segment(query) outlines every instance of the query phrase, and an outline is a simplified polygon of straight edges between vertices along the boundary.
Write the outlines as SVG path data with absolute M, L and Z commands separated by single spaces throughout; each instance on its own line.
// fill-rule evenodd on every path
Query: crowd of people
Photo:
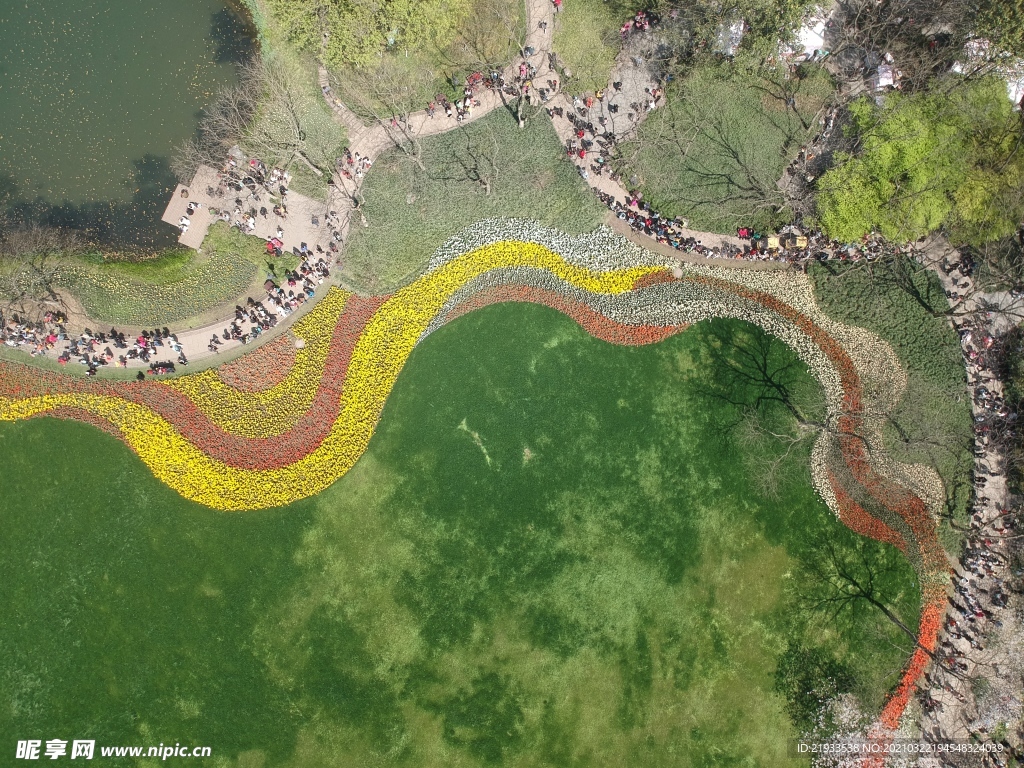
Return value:
M 266 298 L 262 300 L 249 297 L 244 305 L 236 305 L 234 318 L 220 335 L 213 334 L 207 345 L 208 352 L 218 354 L 223 343 L 232 342 L 246 344 L 256 340 L 306 302 L 313 299 L 318 286 L 331 276 L 330 269 L 325 259 L 306 251 L 303 260 L 295 270 L 287 271 L 280 283 L 270 278 L 265 281 Z
M 988 315 L 975 312 L 954 321 L 963 352 L 974 417 L 974 468 L 971 474 L 972 505 L 966 546 L 951 595 L 936 665 L 929 672 L 928 681 L 932 689 L 941 689 L 966 706 L 968 700 L 958 680 L 971 672 L 972 655 L 985 649 L 987 628 L 1003 626 L 997 612 L 1008 605 L 1007 568 L 1009 563 L 1007 541 L 1016 534 L 1018 524 L 1003 483 L 1006 450 L 1016 435 L 1018 414 L 1006 403 L 997 371 L 1001 341 L 988 325 Z M 973 289 L 975 264 L 968 255 L 941 264 L 947 296 L 957 302 Z M 926 713 L 936 718 L 944 708 L 943 703 L 929 691 L 920 697 Z
M 107 332 L 94 332 L 87 327 L 78 335 L 69 334 L 66 327 L 67 317 L 61 312 L 47 312 L 42 321 L 33 323 L 20 318 L 13 317 L 3 325 L 0 337 L 6 345 L 14 348 L 27 347 L 32 357 L 45 356 L 54 351 L 59 364 L 65 365 L 73 360 L 87 367 L 87 375 L 95 375 L 98 368 L 112 364 L 125 365 L 127 360 L 139 358 L 148 361 L 150 353 L 157 346 L 163 346 L 163 339 L 172 340 L 168 329 L 143 330 L 135 341 L 129 340 L 124 333 L 112 328 Z M 115 350 L 125 350 L 120 355 Z
M 313 299 L 318 286 L 330 277 L 330 269 L 324 258 L 318 257 L 313 262 L 313 254 L 307 252 L 307 256 L 295 270 L 287 271 L 281 283 L 269 278 L 265 282 L 266 300 L 248 298 L 245 305 L 236 305 L 234 318 L 220 335 L 214 334 L 206 347 L 210 353 L 218 354 L 223 343 L 234 341 L 244 345 L 257 339 L 306 302 Z
M 440 110 L 447 118 L 453 118 L 459 123 L 471 117 L 473 109 L 483 105 L 479 96 L 481 89 L 498 92 L 510 97 L 528 96 L 533 86 L 533 80 L 536 75 L 536 69 L 527 58 L 535 52 L 528 46 L 524 51 L 525 56 L 520 62 L 511 82 L 507 81 L 504 74 L 499 70 L 495 69 L 486 74 L 479 71 L 470 74 L 463 85 L 461 95 L 453 100 L 439 92 L 426 106 L 426 116 L 432 120 Z M 539 89 L 538 94 L 542 99 L 547 100 L 551 86 L 547 89 Z
M 182 233 L 187 232 L 191 222 L 191 216 L 206 203 L 212 216 L 249 235 L 255 235 L 259 221 L 274 222 L 262 228 L 262 235 L 267 241 L 267 253 L 282 256 L 284 249 L 284 230 L 290 215 L 288 204 L 291 174 L 280 168 L 271 168 L 258 158 L 247 158 L 232 154 L 216 176 L 216 184 L 207 186 L 205 191 L 209 202 L 190 200 L 185 213 L 178 222 Z M 328 251 L 338 255 L 342 238 L 342 219 L 336 211 L 312 212 L 307 211 L 302 214 L 302 237 L 309 235 L 314 244 L 311 249 L 304 243 L 292 249 L 295 255 L 305 258 L 310 249 L 323 256 Z M 346 148 L 344 157 L 338 159 L 338 169 L 349 178 L 361 178 L 372 163 L 369 157 L 353 156 Z M 188 190 L 183 190 L 181 194 L 188 196 Z
M 62 366 L 74 360 L 86 367 L 86 375 L 96 375 L 98 368 L 109 365 L 127 368 L 130 361 L 138 360 L 149 365 L 151 373 L 174 371 L 173 364 L 158 362 L 157 357 L 165 353 L 177 353 L 179 364 L 187 365 L 188 361 L 177 336 L 165 327 L 150 330 L 142 329 L 134 339 L 112 327 L 109 332 L 94 333 L 87 328 L 76 338 L 70 339 L 66 348 L 58 355 L 57 360 Z M 170 371 L 160 371 L 159 367 L 170 365 Z
M 178 336 L 166 327 L 143 330 L 130 334 L 115 328 L 99 332 L 86 328 L 77 335 L 67 331 L 67 316 L 61 312 L 47 312 L 39 322 L 32 322 L 16 316 L 6 319 L 0 313 L 0 340 L 8 347 L 26 349 L 33 357 L 55 355 L 60 366 L 75 363 L 85 366 L 86 376 L 95 376 L 99 369 L 109 366 L 127 368 L 141 363 L 148 366 L 146 373 L 153 375 L 174 373 L 177 366 L 186 366 L 190 363 Z M 314 296 L 318 286 L 331 276 L 326 259 L 308 251 L 296 269 L 287 271 L 280 283 L 270 278 L 265 283 L 266 299 L 248 298 L 244 306 L 236 305 L 234 318 L 221 334 L 213 334 L 207 345 L 207 350 L 216 354 L 227 341 L 246 344 L 257 339 Z M 141 370 L 139 376 L 146 378 Z
M 217 175 L 217 184 L 208 186 L 206 190 L 207 197 L 218 202 L 210 205 L 209 212 L 215 219 L 223 221 L 247 234 L 252 234 L 256 229 L 258 218 L 269 219 L 272 213 L 279 225 L 288 219 L 287 201 L 291 176 L 288 172 L 276 167 L 270 169 L 261 159 L 230 156 Z M 187 232 L 191 224 L 191 218 L 204 204 L 192 199 L 178 222 L 181 233 Z M 181 195 L 188 196 L 188 190 L 183 190 Z
M 618 138 L 609 123 L 609 119 L 604 113 L 605 109 L 610 115 L 617 115 L 621 108 L 614 100 L 624 87 L 622 82 L 616 81 L 611 84 L 611 93 L 607 95 L 604 89 L 599 89 L 596 93 L 573 97 L 571 110 L 556 106 L 548 108 L 547 113 L 553 121 L 564 120 L 570 124 L 572 135 L 566 139 L 564 147 L 567 156 L 575 162 L 583 178 L 588 181 L 591 173 L 600 176 L 606 173 L 615 182 L 620 178 L 611 167 L 612 149 Z M 652 85 L 644 88 L 642 100 L 631 102 L 626 116 L 632 126 L 645 114 L 655 109 L 665 94 L 660 85 Z M 557 89 L 557 80 L 548 80 L 548 88 Z
M 639 32 L 644 32 L 650 29 L 651 26 L 657 24 L 659 19 L 656 14 L 641 10 L 636 13 L 633 17 L 624 22 L 620 28 L 620 37 L 624 43 L 634 31 Z
M 187 365 L 178 338 L 166 328 L 145 329 L 131 337 L 113 327 L 106 331 L 95 332 L 87 327 L 78 335 L 69 334 L 66 326 L 67 316 L 60 312 L 47 312 L 41 321 L 33 323 L 20 318 L 13 318 L 3 324 L 0 337 L 8 347 L 28 347 L 32 356 L 45 356 L 55 352 L 57 362 L 62 365 L 75 362 L 86 367 L 86 375 L 94 376 L 100 368 L 110 365 L 127 368 L 130 360 L 137 360 L 156 365 L 156 356 L 162 353 L 165 347 L 179 353 L 179 360 Z
M 206 191 L 210 197 L 225 200 L 225 207 L 211 207 L 210 214 L 249 235 L 255 231 L 258 216 L 268 220 L 271 212 L 279 222 L 285 221 L 288 215 L 287 200 L 291 175 L 278 167 L 268 168 L 262 160 L 251 158 L 247 161 L 231 156 L 218 174 L 218 183 L 216 187 L 210 186 Z
M 336 165 L 341 174 L 346 178 L 354 181 L 362 179 L 367 171 L 372 167 L 373 161 L 369 156 L 363 156 L 358 151 L 353 155 L 349 147 L 345 147 L 343 153 L 343 157 L 337 160 Z
M 909 253 L 909 247 L 896 246 L 879 238 L 870 237 L 857 244 L 843 243 L 828 238 L 820 232 L 806 232 L 796 225 L 784 226 L 778 233 L 770 235 L 758 232 L 751 227 L 739 227 L 736 232 L 737 243 L 709 246 L 690 234 L 687 220 L 662 216 L 642 200 L 640 193 L 633 192 L 622 202 L 606 192 L 595 190 L 600 200 L 621 220 L 627 223 L 632 230 L 650 237 L 681 252 L 712 258 L 728 258 L 785 263 L 800 267 L 813 260 L 830 260 L 855 262 L 870 261 L 896 253 Z
M 33 357 L 45 355 L 59 343 L 67 340 L 67 333 L 64 325 L 67 321 L 66 315 L 59 312 L 47 312 L 43 322 L 33 323 L 14 315 L 7 319 L 0 311 L 0 342 L 9 347 L 25 349 Z

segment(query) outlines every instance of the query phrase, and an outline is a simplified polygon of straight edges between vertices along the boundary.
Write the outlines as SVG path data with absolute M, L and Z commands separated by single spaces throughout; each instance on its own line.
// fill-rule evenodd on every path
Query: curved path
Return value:
M 0 418 L 18 418 L 47 413 L 81 418 L 113 429 L 144 457 L 156 474 L 184 494 L 206 503 L 220 498 L 222 508 L 245 508 L 289 501 L 274 495 L 275 488 L 299 488 L 303 496 L 334 480 L 336 474 L 319 472 L 325 462 L 344 473 L 366 445 L 396 372 L 411 349 L 429 330 L 421 318 L 412 324 L 419 332 L 388 335 L 400 327 L 385 318 L 385 326 L 375 329 L 369 319 L 356 338 L 349 329 L 335 346 L 345 351 L 335 364 L 345 370 L 345 386 L 320 379 L 327 387 L 324 397 L 337 403 L 330 431 L 303 430 L 300 443 L 264 470 L 244 470 L 234 464 L 240 457 L 234 449 L 221 451 L 210 441 L 198 452 L 157 415 L 164 409 L 158 401 L 143 406 L 124 402 L 124 393 L 113 398 L 121 404 L 110 406 L 111 394 L 81 392 L 64 400 L 43 400 L 50 395 L 30 396 L 21 407 L 11 398 L 48 382 L 16 381 L 28 389 L 5 392 L 7 400 L 0 398 Z M 839 507 L 841 516 L 854 530 L 897 544 L 913 559 L 926 579 L 927 594 L 920 646 L 881 719 L 885 726 L 895 727 L 934 646 L 945 599 L 945 555 L 935 537 L 930 515 L 920 498 L 873 472 L 865 458 L 856 456 L 859 442 L 847 439 L 841 445 L 847 468 L 859 487 L 856 499 L 843 488 L 841 479 L 829 474 L 833 504 Z M 431 119 L 424 111 L 411 114 L 397 127 L 385 122 L 367 126 L 324 88 L 334 115 L 348 130 L 351 152 L 374 159 L 391 146 L 454 129 L 457 125 L 441 115 Z M 650 335 L 637 335 L 637 318 L 627 312 L 616 319 L 593 307 L 579 314 L 599 332 L 634 343 L 657 340 L 682 325 L 680 318 L 652 323 Z M 527 0 L 527 41 L 536 51 L 530 58 L 541 81 L 551 74 L 548 64 L 554 23 L 550 0 Z M 436 315 L 448 320 L 466 309 L 444 303 L 455 296 L 449 287 L 429 281 L 431 294 L 417 296 L 418 308 L 430 307 L 430 323 Z M 346 237 L 354 213 L 358 182 L 336 174 L 331 207 L 341 213 Z M 839 351 L 824 338 L 817 341 L 843 375 L 845 396 L 851 405 L 860 400 Z M 592 188 L 623 201 L 627 189 L 603 174 L 580 173 Z M 501 98 L 493 91 L 484 91 L 469 120 L 477 120 L 501 105 Z M 585 285 L 589 292 L 612 293 L 633 290 L 637 278 L 656 276 L 656 272 L 628 273 L 630 287 L 624 290 L 615 283 Z M 377 355 L 366 370 L 367 379 L 353 391 L 352 374 L 360 355 Z M 681 262 L 688 259 L 679 252 L 665 253 L 654 240 L 638 232 L 625 233 L 632 240 Z M 534 286 L 521 299 L 568 306 L 553 298 L 548 287 Z M 686 233 L 710 246 L 737 242 L 735 238 L 698 232 Z M 205 341 L 223 322 L 178 335 L 180 339 Z M 563 141 L 572 137 L 572 126 L 565 118 L 553 120 L 556 132 Z M 728 260 L 729 267 L 764 269 L 765 263 Z M 560 93 L 553 101 L 567 112 L 575 108 L 572 100 Z M 510 300 L 508 291 L 496 290 L 488 295 L 497 300 Z M 259 472 L 275 473 L 269 486 L 259 479 Z M 319 71 L 320 86 L 329 86 L 326 70 Z M 160 454 L 147 447 L 159 435 Z M 570 285 L 586 279 L 571 271 Z M 165 467 L 167 451 L 179 457 Z M 858 504 L 887 511 L 879 516 Z M 383 375 L 385 380 L 382 391 L 373 380 Z M 265 491 L 254 501 L 253 487 Z M 198 350 L 191 357 L 199 359 L 208 356 Z M 316 447 L 305 445 L 306 437 L 312 437 Z M 576 165 L 586 171 L 587 158 Z M 602 317 L 611 324 L 605 328 L 597 318 Z M 276 445 L 280 436 L 270 435 L 270 442 Z M 354 298 L 352 307 L 361 307 L 361 300 Z M 254 451 L 269 461 L 270 453 Z
M 443 133 L 460 127 L 454 118 L 447 118 L 441 113 L 430 119 L 425 110 L 411 113 L 395 128 L 386 120 L 367 126 L 329 91 L 328 72 L 321 66 L 318 73 L 320 85 L 336 119 L 348 132 L 350 151 L 374 160 L 387 149 L 426 137 Z M 535 80 L 542 83 L 557 76 L 549 66 L 555 22 L 553 4 L 548 0 L 524 0 L 526 9 L 526 31 L 523 48 L 532 47 L 535 53 L 525 58 L 536 70 Z M 345 178 L 341 173 L 335 173 L 328 194 L 328 209 L 339 212 L 343 248 L 357 210 L 356 201 L 361 180 Z M 193 329 L 175 330 L 187 358 L 194 363 L 218 357 L 207 349 L 211 336 L 220 335 L 233 318 L 232 312 L 221 319 Z M 614 217 L 609 217 L 608 224 L 633 241 L 677 261 L 719 261 L 684 254 L 664 247 L 654 239 L 642 233 L 631 231 Z M 498 92 L 483 88 L 478 94 L 480 103 L 463 122 L 478 120 L 503 105 Z M 591 188 L 624 200 L 627 193 L 621 185 L 604 175 L 590 174 L 586 180 Z M 711 233 L 686 230 L 684 234 L 711 246 L 739 242 L 734 238 Z M 70 318 L 70 329 L 76 334 L 84 328 L 106 328 L 107 324 L 81 314 Z M 572 128 L 567 119 L 553 121 L 556 131 L 563 141 L 571 136 Z M 734 260 L 721 260 L 733 267 L 766 269 L 765 263 Z M 556 93 L 549 103 L 572 108 L 572 102 L 567 96 Z M 612 78 L 624 76 L 619 71 L 632 65 L 625 56 L 621 56 Z M 518 73 L 518 61 L 505 69 L 506 81 L 513 82 Z M 142 329 L 119 324 L 118 329 L 133 337 Z M 225 352 L 239 349 L 239 343 L 231 341 L 221 347 Z M 136 360 L 128 362 L 130 368 L 145 369 L 147 364 Z M 281 321 L 277 329 L 287 328 L 299 315 Z M 322 286 L 314 298 L 315 303 L 325 295 L 327 286 Z M 635 79 L 639 88 L 645 80 L 639 73 Z M 160 357 L 174 361 L 177 355 L 167 354 Z M 54 350 L 58 355 L 64 348 Z
M 337 120 L 348 131 L 350 151 L 375 160 L 386 149 L 459 128 L 459 123 L 441 113 L 432 118 L 423 110 L 411 113 L 396 127 L 386 120 L 367 126 L 334 95 L 330 88 L 328 71 L 320 64 L 317 77 L 325 98 Z M 656 85 L 642 59 L 636 59 L 623 49 L 611 74 L 607 91 L 610 95 L 592 106 L 594 120 L 602 115 L 619 138 L 628 135 L 646 116 L 646 110 L 632 116 L 627 105 L 631 100 L 645 101 L 645 89 Z M 521 58 L 536 68 L 535 83 L 544 83 L 550 79 L 558 80 L 557 73 L 550 68 L 555 22 L 553 4 L 548 0 L 525 0 L 527 30 L 523 47 L 535 50 L 531 56 Z M 589 172 L 590 156 L 572 159 L 586 183 L 596 192 L 604 193 L 624 202 L 628 196 L 627 189 L 607 175 Z M 574 99 L 556 89 L 546 105 L 562 108 L 565 115 L 551 118 L 556 133 L 563 144 L 574 137 L 574 128 L 567 116 L 574 111 Z M 361 180 L 347 179 L 337 172 L 334 177 L 335 186 L 345 191 L 345 200 L 338 200 L 333 209 L 343 211 L 343 232 L 347 238 L 349 221 L 354 211 L 353 201 L 361 184 Z M 480 105 L 462 123 L 478 120 L 503 104 L 501 98 L 495 90 L 484 89 L 478 94 Z M 695 239 L 710 247 L 742 244 L 737 237 L 685 229 L 680 234 Z M 514 82 L 518 72 L 518 60 L 504 70 L 505 82 Z M 641 240 L 657 245 L 657 240 L 642 233 L 634 233 Z M 613 112 L 608 107 L 616 102 L 617 96 L 621 108 Z M 675 258 L 681 261 L 689 260 L 676 251 Z M 618 91 L 611 86 L 613 82 L 623 83 Z

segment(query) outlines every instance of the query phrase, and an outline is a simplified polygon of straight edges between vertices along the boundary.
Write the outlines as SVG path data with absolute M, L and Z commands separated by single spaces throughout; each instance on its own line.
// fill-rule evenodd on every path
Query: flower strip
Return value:
M 278 506 L 315 494 L 344 474 L 364 451 L 395 380 L 418 339 L 448 298 L 462 285 L 489 270 L 514 265 L 547 270 L 574 286 L 594 292 L 614 294 L 629 291 L 637 279 L 655 270 L 651 267 L 625 268 L 602 273 L 567 263 L 548 249 L 534 243 L 503 242 L 481 248 L 445 263 L 382 303 L 359 335 L 349 333 L 355 343 L 346 370 L 324 371 L 318 393 L 339 403 L 334 420 L 310 405 L 311 417 L 331 426 L 321 441 L 309 440 L 303 431 L 300 450 L 285 452 L 279 440 L 271 441 L 272 452 L 248 449 L 236 466 L 208 454 L 216 443 L 196 444 L 186 438 L 191 419 L 183 421 L 177 413 L 166 418 L 153 409 L 128 400 L 124 395 L 77 392 L 0 400 L 0 418 L 10 420 L 48 413 L 72 405 L 109 420 L 158 477 L 188 498 L 218 509 L 241 510 Z M 271 460 L 280 465 L 264 470 L 252 459 Z M 181 393 L 179 386 L 165 389 Z
M 599 313 L 590 307 L 559 292 L 534 286 L 513 286 L 501 285 L 484 289 L 450 309 L 443 319 L 444 324 L 480 308 L 495 304 L 509 302 L 534 303 L 552 308 L 575 320 L 590 335 L 612 344 L 638 346 L 659 342 L 686 329 L 689 324 L 669 325 L 632 325 L 618 322 Z
M 882 713 L 881 722 L 889 728 L 898 724 L 912 693 L 929 662 L 937 640 L 936 615 L 940 623 L 944 605 L 933 596 L 947 581 L 948 561 L 937 535 L 935 524 L 926 506 L 921 499 L 878 474 L 870 464 L 865 444 L 862 437 L 863 392 L 855 366 L 842 346 L 804 315 L 773 296 L 735 285 L 736 293 L 756 300 L 789 320 L 813 340 L 837 369 L 842 383 L 844 412 L 838 427 L 842 455 L 853 476 L 874 498 L 903 519 L 913 532 L 914 541 L 905 541 L 900 549 L 909 554 L 911 547 L 920 558 L 919 575 L 925 600 L 917 648 Z M 848 516 L 863 529 L 877 531 L 887 541 L 897 536 L 896 532 L 866 513 L 862 517 L 850 508 L 851 497 L 835 483 L 833 490 L 841 506 L 846 502 Z M 720 285 L 727 282 L 716 278 L 687 277 Z
M 235 435 L 258 438 L 279 435 L 293 427 L 298 419 L 309 410 L 323 376 L 332 338 L 332 332 L 351 294 L 333 288 L 310 312 L 293 326 L 292 334 L 305 342 L 305 346 L 296 352 L 294 365 L 279 383 L 263 391 L 243 391 L 227 385 L 214 368 L 168 381 L 166 385 L 184 394 L 215 424 Z
M 548 305 L 576 319 L 590 333 L 613 343 L 647 344 L 681 331 L 687 321 L 726 314 L 758 323 L 771 332 L 784 331 L 786 343 L 798 343 L 788 326 L 813 344 L 814 354 L 799 343 L 838 411 L 836 422 L 840 452 L 851 479 L 907 526 L 899 532 L 864 508 L 831 470 L 823 493 L 851 529 L 901 548 L 917 565 L 925 597 L 918 648 L 883 711 L 883 724 L 897 723 L 934 646 L 943 607 L 947 563 L 928 508 L 919 497 L 875 471 L 864 440 L 864 394 L 858 370 L 841 343 L 776 287 L 762 290 L 716 276 L 709 270 L 690 270 L 678 281 L 661 266 L 619 267 L 603 271 L 589 267 L 587 254 L 574 252 L 571 262 L 538 242 L 498 241 L 435 260 L 432 270 L 391 297 L 359 298 L 335 289 L 293 329 L 307 344 L 287 373 L 269 387 L 256 392 L 228 385 L 231 375 L 206 372 L 168 382 L 121 383 L 88 381 L 0 364 L 0 420 L 49 415 L 78 418 L 114 431 L 137 452 L 156 476 L 190 499 L 223 510 L 256 509 L 288 503 L 320 491 L 346 472 L 365 450 L 386 400 L 409 354 L 430 329 L 482 306 L 503 301 L 528 301 Z M 681 294 L 671 322 L 631 322 L 657 307 L 651 298 L 673 299 L 670 291 L 688 284 L 710 289 Z M 593 304 L 587 297 L 606 297 L 636 293 L 632 311 L 612 320 L 608 302 Z M 524 272 L 549 275 L 554 288 L 515 283 Z M 611 265 L 619 258 L 607 248 L 596 261 Z M 770 287 L 774 278 L 762 275 L 747 282 Z M 471 284 L 480 286 L 462 297 L 458 292 Z M 701 304 L 717 294 L 724 303 Z
M 221 381 L 232 389 L 243 392 L 263 392 L 284 382 L 297 361 L 296 337 L 289 334 L 284 334 L 235 360 L 218 367 L 217 372 Z

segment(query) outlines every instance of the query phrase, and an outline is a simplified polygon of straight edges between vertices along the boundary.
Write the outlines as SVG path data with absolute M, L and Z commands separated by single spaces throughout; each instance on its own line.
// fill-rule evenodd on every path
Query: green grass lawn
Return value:
M 210 310 L 258 288 L 259 277 L 268 272 L 271 263 L 277 271 L 296 267 L 298 259 L 291 255 L 270 261 L 266 258 L 265 245 L 260 239 L 244 235 L 221 222 L 212 226 L 200 253 L 182 250 L 173 250 L 149 260 L 100 262 L 83 260 L 73 262 L 63 279 L 64 284 L 81 302 L 91 318 L 104 322 L 148 327 L 186 324 L 204 317 Z
M 463 3 L 451 3 L 452 8 L 463 6 L 454 29 L 441 40 L 416 46 L 409 46 L 399 43 L 386 50 L 369 66 L 336 68 L 331 74 L 333 87 L 345 104 L 366 121 L 423 109 L 439 92 L 452 99 L 462 96 L 461 83 L 475 71 L 486 72 L 492 68 L 503 69 L 518 56 L 525 37 L 525 6 L 523 0 L 467 0 Z
M 736 321 L 705 323 L 651 348 L 614 347 L 589 337 L 570 320 L 546 308 L 505 305 L 479 311 L 439 331 L 414 351 L 393 392 L 367 452 L 348 475 L 322 494 L 286 508 L 253 513 L 217 513 L 185 501 L 154 479 L 125 446 L 87 426 L 49 420 L 0 425 L 0 515 L 6 533 L 0 545 L 0 730 L 10 751 L 16 738 L 96 738 L 99 744 L 209 744 L 217 764 L 303 766 L 696 766 L 755 763 L 761 766 L 807 765 L 787 753 L 797 729 L 790 718 L 822 667 L 872 710 L 896 678 L 908 644 L 873 608 L 831 621 L 803 604 L 804 572 L 826 538 L 887 572 L 882 588 L 892 607 L 913 623 L 919 594 L 910 568 L 892 548 L 859 539 L 839 523 L 809 488 L 806 449 L 789 458 L 777 499 L 758 494 L 731 424 L 739 411 L 705 394 L 718 373 L 702 364 L 715 338 L 753 331 Z
M 132 261 L 105 261 L 102 254 L 89 255 L 85 259 L 102 266 L 103 270 L 111 275 L 117 275 L 155 285 L 176 282 L 180 280 L 186 275 L 194 257 L 194 252 L 185 248 L 172 248 L 157 254 L 150 258 Z
M 909 270 L 900 270 L 900 279 L 912 292 L 898 288 L 893 268 L 880 263 L 869 269 L 815 265 L 809 270 L 821 308 L 840 321 L 870 329 L 892 345 L 908 373 L 908 390 L 886 429 L 886 439 L 894 457 L 909 462 L 920 462 L 934 467 L 944 480 L 947 496 L 947 513 L 960 523 L 965 524 L 970 497 L 969 472 L 974 463 L 970 450 L 973 438 L 970 404 L 965 387 L 965 374 L 958 338 L 945 318 L 931 313 L 948 311 L 948 303 L 935 276 L 912 265 Z M 944 520 L 941 532 L 949 551 L 959 553 L 959 539 Z
M 378 159 L 361 189 L 368 228 L 360 228 L 358 216 L 354 217 L 351 237 L 345 252 L 344 280 L 359 289 L 376 293 L 389 290 L 423 270 L 436 248 L 459 230 L 485 217 L 528 217 L 572 233 L 590 231 L 599 224 L 605 211 L 565 158 L 548 119 L 544 114 L 529 120 L 522 131 L 503 108 L 476 123 L 422 141 L 423 170 L 407 155 L 394 150 Z M 473 175 L 490 178 L 490 194 Z
M 619 28 L 635 12 L 637 3 L 623 0 L 572 0 L 564 3 L 563 9 L 555 18 L 553 46 L 561 61 L 573 75 L 563 83 L 563 89 L 576 94 L 595 91 L 608 87 L 610 74 L 621 46 Z
M 620 147 L 622 178 L 629 180 L 634 176 L 646 200 L 662 213 L 688 219 L 690 228 L 730 234 L 744 224 L 770 231 L 788 218 L 777 183 L 788 163 L 819 127 L 814 117 L 832 91 L 832 81 L 822 68 L 804 67 L 802 79 L 783 80 L 780 75 L 753 75 L 739 66 L 707 63 L 668 89 L 666 105 L 652 112 L 640 126 L 636 138 Z M 793 107 L 787 107 L 787 97 L 793 96 Z

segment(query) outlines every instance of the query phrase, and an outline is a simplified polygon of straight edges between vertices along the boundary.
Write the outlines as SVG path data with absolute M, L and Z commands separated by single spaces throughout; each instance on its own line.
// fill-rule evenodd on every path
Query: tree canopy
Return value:
M 999 48 L 1017 56 L 1024 56 L 1024 0 L 977 0 L 969 6 L 974 23 L 974 31 L 979 35 L 992 41 Z
M 946 88 L 914 95 L 890 94 L 880 107 L 866 97 L 851 104 L 851 130 L 856 141 L 855 152 L 837 152 L 835 165 L 819 181 L 818 211 L 824 230 L 838 240 L 853 241 L 873 230 L 896 242 L 918 239 L 943 227 L 955 243 L 980 244 L 1013 233 L 1024 215 L 1024 158 L 1021 122 L 1007 96 L 1004 83 L 995 76 L 975 80 L 946 82 Z
M 383 51 L 398 46 L 414 49 L 424 46 L 444 46 L 450 43 L 457 27 L 469 11 L 471 0 L 266 0 L 270 16 L 283 29 L 290 40 L 302 49 L 319 55 L 327 66 L 367 66 Z
M 632 3 L 636 6 L 652 7 L 663 16 L 682 19 L 696 41 L 712 41 L 716 36 L 722 24 L 740 20 L 745 23 L 746 31 L 743 41 L 744 48 L 760 49 L 765 55 L 777 47 L 779 39 L 788 35 L 800 25 L 801 18 L 817 4 L 812 0 L 656 0 L 652 3 Z

